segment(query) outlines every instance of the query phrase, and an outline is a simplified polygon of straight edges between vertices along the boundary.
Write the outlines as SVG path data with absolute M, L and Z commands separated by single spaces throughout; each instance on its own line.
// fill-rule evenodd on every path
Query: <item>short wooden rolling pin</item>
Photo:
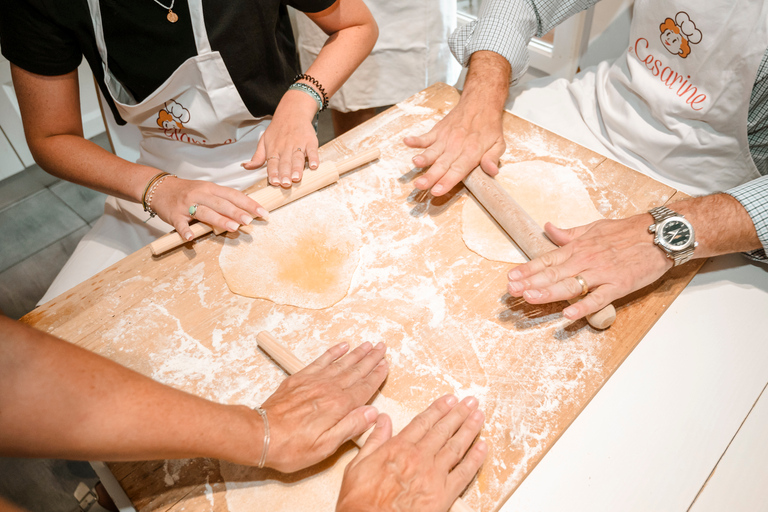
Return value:
M 487 175 L 481 168 L 477 167 L 463 180 L 465 185 L 475 197 L 528 257 L 533 259 L 558 247 L 545 236 L 542 229 L 502 187 L 495 179 Z M 616 317 L 614 305 L 610 304 L 599 311 L 587 316 L 587 320 L 595 329 L 605 329 L 613 323 Z M 574 299 L 572 303 L 578 300 Z
M 278 340 L 268 332 L 262 331 L 256 336 L 259 347 L 274 360 L 289 374 L 294 374 L 306 366 L 288 349 L 280 344 Z M 471 508 L 458 497 L 450 509 L 450 512 L 473 512 Z M 370 433 L 371 430 L 352 440 L 359 446 L 362 446 Z
M 267 186 L 247 195 L 253 199 L 269 211 L 271 211 L 331 184 L 339 180 L 341 175 L 376 159 L 380 157 L 380 150 L 375 148 L 354 155 L 338 162 L 323 162 L 315 171 L 305 171 L 302 181 L 293 185 L 288 189 L 277 186 Z M 153 255 L 159 255 L 188 242 L 175 231 L 161 237 L 149 244 Z M 200 222 L 189 225 L 195 239 L 214 230 L 210 225 Z

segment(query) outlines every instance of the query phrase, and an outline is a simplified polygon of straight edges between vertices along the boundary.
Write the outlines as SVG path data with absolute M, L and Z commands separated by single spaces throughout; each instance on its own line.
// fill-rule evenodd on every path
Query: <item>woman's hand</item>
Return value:
M 243 163 L 243 168 L 250 170 L 257 169 L 266 163 L 269 182 L 273 185 L 290 188 L 292 184 L 301 180 L 307 160 L 311 169 L 316 169 L 318 165 L 318 141 L 312 121 L 318 109 L 316 101 L 308 94 L 299 90 L 288 90 L 281 100 L 269 125 L 260 139 L 255 153 L 251 161 Z
M 254 217 L 268 218 L 268 211 L 244 193 L 231 188 L 200 180 L 189 180 L 167 176 L 157 187 L 152 197 L 151 206 L 161 219 L 172 225 L 185 240 L 191 240 L 193 236 L 188 224 L 193 220 L 189 207 L 196 205 L 195 219 L 225 231 L 235 232 L 241 225 L 250 224 Z
M 482 427 L 484 416 L 477 408 L 478 402 L 474 397 L 468 397 L 458 403 L 456 398 L 449 395 L 439 399 L 417 417 L 397 435 L 393 438 L 391 421 L 385 413 L 379 416 L 376 427 L 353 461 L 346 468 L 337 505 L 337 512 L 359 512 L 366 511 L 403 512 L 407 511 L 436 512 L 447 511 L 477 472 L 487 453 L 487 445 L 482 441 L 472 444 Z
M 650 214 L 642 214 L 619 220 L 600 220 L 587 225 L 566 230 L 560 229 L 549 223 L 545 224 L 545 231 L 552 241 L 561 247 L 517 267 L 509 272 L 508 292 L 514 297 L 522 297 L 531 304 L 549 303 L 579 297 L 582 293 L 582 286 L 574 276 L 580 275 L 587 285 L 589 292 L 582 300 L 563 309 L 563 315 L 570 320 L 576 320 L 601 309 L 616 300 L 655 281 L 672 267 L 672 262 L 653 242 L 653 236 L 647 229 L 654 222 Z
M 334 453 L 340 445 L 371 427 L 379 414 L 374 407 L 365 405 L 380 387 L 388 372 L 388 366 L 384 357 L 386 348 L 382 342 L 373 347 L 366 341 L 342 358 L 349 348 L 346 343 L 334 346 L 305 368 L 283 381 L 275 393 L 264 402 L 262 409 L 267 413 L 270 429 L 270 442 L 265 465 L 283 472 L 293 472 L 321 461 Z

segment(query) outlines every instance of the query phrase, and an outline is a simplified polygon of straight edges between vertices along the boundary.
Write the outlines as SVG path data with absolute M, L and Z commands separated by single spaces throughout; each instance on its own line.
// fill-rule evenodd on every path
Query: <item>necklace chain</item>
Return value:
M 170 6 L 166 6 L 159 1 L 158 0 L 154 0 L 155 4 L 156 3 L 165 9 L 171 11 L 174 5 L 175 1 L 176 0 L 171 0 L 171 2 Z

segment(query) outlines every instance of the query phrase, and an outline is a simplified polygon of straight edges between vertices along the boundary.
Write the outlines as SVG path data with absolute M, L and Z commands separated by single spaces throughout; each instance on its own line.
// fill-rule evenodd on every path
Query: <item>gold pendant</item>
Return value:
M 175 13 L 170 9 L 169 10 L 167 16 L 167 20 L 171 23 L 176 23 L 178 20 L 178 15 Z

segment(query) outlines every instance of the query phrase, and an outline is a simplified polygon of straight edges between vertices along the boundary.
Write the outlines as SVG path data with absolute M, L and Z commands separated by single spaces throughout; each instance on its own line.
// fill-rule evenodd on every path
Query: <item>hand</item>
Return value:
M 337 505 L 337 512 L 382 511 L 447 511 L 477 472 L 487 453 L 487 446 L 483 440 L 471 445 L 482 427 L 484 416 L 477 408 L 478 402 L 474 397 L 468 397 L 457 404 L 457 399 L 449 395 L 439 399 L 418 416 L 395 437 L 391 437 L 392 427 L 390 418 L 384 414 L 380 415 L 374 430 L 355 458 L 346 468 Z
M 384 357 L 386 348 L 382 342 L 373 347 L 368 341 L 353 350 L 349 355 L 342 357 L 348 350 L 347 343 L 334 346 L 305 368 L 283 381 L 275 393 L 264 402 L 261 409 L 266 410 L 270 426 L 270 442 L 266 462 L 267 466 L 283 472 L 292 472 L 317 463 L 334 453 L 340 445 L 371 427 L 379 414 L 374 407 L 365 405 L 378 389 L 387 375 L 388 367 Z
M 612 302 L 655 281 L 672 267 L 672 262 L 653 242 L 653 236 L 647 229 L 654 222 L 650 214 L 642 214 L 619 220 L 599 220 L 588 225 L 566 230 L 560 229 L 547 222 L 545 231 L 551 240 L 560 247 L 513 269 L 509 273 L 508 293 L 513 296 L 522 297 L 531 304 L 549 303 L 579 297 L 583 289 L 574 276 L 581 275 L 591 290 L 582 300 L 563 309 L 563 315 L 570 320 L 575 320 L 600 310 Z
M 501 55 L 488 51 L 473 53 L 463 93 L 457 106 L 425 135 L 405 137 L 404 144 L 414 148 L 427 148 L 413 158 L 413 164 L 421 168 L 431 166 L 427 172 L 415 181 L 414 185 L 421 190 L 431 189 L 433 196 L 444 195 L 479 165 L 490 176 L 497 175 L 499 160 L 506 148 L 503 136 L 502 118 L 504 103 L 508 93 L 510 70 L 509 64 Z
M 191 240 L 193 236 L 188 224 L 194 219 L 189 212 L 190 206 L 197 204 L 195 219 L 225 231 L 235 232 L 241 225 L 250 224 L 254 217 L 268 218 L 268 211 L 247 195 L 237 190 L 201 180 L 189 180 L 167 176 L 157 188 L 152 200 L 152 206 L 162 220 L 172 225 L 185 240 Z
M 260 139 L 255 153 L 251 161 L 243 164 L 243 168 L 251 170 L 259 168 L 266 162 L 269 181 L 272 185 L 290 188 L 292 183 L 301 181 L 306 161 L 309 161 L 309 169 L 316 169 L 318 165 L 318 139 L 311 121 L 318 110 L 314 99 L 303 91 L 288 90 L 281 100 L 274 114 L 271 122 Z

